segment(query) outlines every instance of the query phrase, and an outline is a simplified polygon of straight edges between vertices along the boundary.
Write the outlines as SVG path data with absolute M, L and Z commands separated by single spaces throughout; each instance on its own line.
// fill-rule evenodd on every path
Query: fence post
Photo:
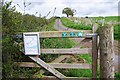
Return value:
M 110 79 L 111 80 L 111 79 L 114 80 L 114 38 L 113 31 L 114 33 L 113 28 L 113 26 L 111 25 L 107 25 L 109 26 L 104 26 L 100 28 L 99 34 L 100 38 L 100 78 L 105 78 L 105 80 L 107 79 L 108 80 Z
M 98 55 L 97 42 L 97 38 L 98 40 L 97 35 L 96 35 L 92 37 L 92 78 L 97 78 L 97 65 L 98 67 L 97 63 L 98 65 L 97 58 L 98 60 Z M 99 25 L 95 24 L 93 26 L 93 33 L 96 33 L 98 26 Z

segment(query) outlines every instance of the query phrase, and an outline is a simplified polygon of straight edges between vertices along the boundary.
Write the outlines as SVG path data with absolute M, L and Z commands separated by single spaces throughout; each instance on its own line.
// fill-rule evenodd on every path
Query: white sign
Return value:
M 39 33 L 25 33 L 23 34 L 24 38 L 24 43 L 25 55 L 40 55 L 40 44 L 39 37 Z

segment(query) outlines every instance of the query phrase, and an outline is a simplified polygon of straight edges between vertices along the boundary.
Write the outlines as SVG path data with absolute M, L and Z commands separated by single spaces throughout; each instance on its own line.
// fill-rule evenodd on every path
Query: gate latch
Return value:
M 86 34 L 86 36 L 97 36 L 99 34 L 95 33 L 93 34 Z

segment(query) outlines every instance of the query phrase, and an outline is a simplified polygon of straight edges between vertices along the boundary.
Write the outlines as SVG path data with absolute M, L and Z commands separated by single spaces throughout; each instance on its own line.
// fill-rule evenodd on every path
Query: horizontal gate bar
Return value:
M 73 48 L 69 49 L 41 49 L 41 53 L 44 54 L 87 54 L 92 52 L 92 48 L 81 48 L 83 49 L 77 48 Z
M 86 63 L 73 63 L 75 64 L 69 63 L 46 63 L 55 68 L 60 68 L 73 69 L 91 69 L 92 67 L 90 64 Z M 15 65 L 17 65 L 21 67 L 37 67 L 42 68 L 42 67 L 35 63 L 31 62 L 15 62 Z
M 75 30 L 73 31 L 45 31 L 39 32 L 40 34 L 40 38 L 61 38 L 59 37 L 64 38 L 76 38 L 74 37 L 79 38 L 80 37 L 84 38 L 87 37 L 85 38 L 89 37 L 88 38 L 93 36 L 88 36 L 86 35 L 92 33 L 92 30 Z
M 63 78 L 63 80 L 92 80 L 92 78 L 86 77 L 65 77 L 67 78 Z M 41 79 L 44 80 L 60 80 L 58 79 L 54 76 L 45 76 Z
M 70 68 L 74 68 L 73 69 L 75 68 L 82 69 L 91 69 L 91 65 L 87 63 L 79 63 L 81 64 L 75 63 L 74 64 L 68 63 L 49 63 L 49 65 L 53 66 L 55 68 L 68 68 L 66 69 Z

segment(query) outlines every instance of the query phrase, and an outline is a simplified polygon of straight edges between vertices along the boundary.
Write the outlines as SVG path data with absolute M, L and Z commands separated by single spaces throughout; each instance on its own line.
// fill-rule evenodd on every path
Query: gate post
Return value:
M 100 40 L 100 78 L 105 78 L 105 80 L 110 80 L 108 79 L 112 80 L 110 79 L 114 80 L 114 36 L 113 31 L 114 33 L 113 28 L 113 26 L 112 25 L 109 25 L 101 27 L 99 32 Z
M 92 37 L 92 78 L 95 78 L 96 80 L 97 76 L 97 72 L 98 60 L 97 62 L 98 58 L 98 52 L 97 43 L 98 37 L 99 36 L 95 35 Z M 98 26 L 97 24 L 93 24 L 93 29 L 92 29 L 94 34 L 97 32 Z

